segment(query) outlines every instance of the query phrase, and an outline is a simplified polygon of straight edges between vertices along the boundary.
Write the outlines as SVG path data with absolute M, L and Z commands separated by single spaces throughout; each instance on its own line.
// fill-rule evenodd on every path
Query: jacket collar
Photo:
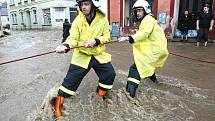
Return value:
M 94 19 L 90 25 L 88 23 L 84 14 L 80 11 L 79 10 L 79 15 L 81 19 L 85 25 L 92 26 L 97 23 L 100 19 L 100 18 L 105 17 L 105 14 L 98 9 L 96 12 L 96 14 Z

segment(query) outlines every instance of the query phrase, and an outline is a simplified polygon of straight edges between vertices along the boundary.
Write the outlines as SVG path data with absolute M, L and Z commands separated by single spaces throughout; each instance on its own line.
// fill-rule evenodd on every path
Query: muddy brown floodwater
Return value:
M 162 84 L 156 85 L 147 79 L 143 79 L 138 89 L 136 98 L 130 99 L 124 89 L 126 84 L 128 71 L 129 66 L 133 63 L 131 47 L 128 43 L 115 43 L 107 45 L 107 51 L 112 54 L 112 62 L 117 74 L 112 92 L 112 99 L 110 102 L 104 101 L 99 97 L 95 93 L 98 78 L 92 69 L 84 79 L 78 89 L 78 95 L 65 100 L 63 115 L 59 120 L 72 121 L 98 121 L 102 120 L 109 121 L 194 121 L 214 121 L 215 117 L 215 64 L 204 63 L 175 56 L 170 55 L 166 65 L 156 71 L 159 80 Z M 0 66 L 0 121 L 30 121 L 34 120 L 41 121 L 55 120 L 52 114 L 51 108 L 48 104 L 48 96 L 55 94 L 58 86 L 60 85 L 68 69 L 71 53 L 59 55 L 55 53 L 48 55 L 12 63 Z M 60 44 L 62 34 L 60 30 L 55 31 L 15 31 L 9 36 L 0 39 L 0 62 L 54 50 L 56 46 Z M 210 42 L 208 47 L 196 47 L 194 43 L 168 42 L 168 48 L 170 52 L 202 60 L 215 62 L 215 45 Z

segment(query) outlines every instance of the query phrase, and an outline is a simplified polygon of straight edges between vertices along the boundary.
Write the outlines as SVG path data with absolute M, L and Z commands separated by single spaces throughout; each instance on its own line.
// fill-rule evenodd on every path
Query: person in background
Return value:
M 65 19 L 65 20 L 63 24 L 63 36 L 62 43 L 66 41 L 67 37 L 70 35 L 69 31 L 71 27 L 71 25 L 68 21 L 68 19 Z
M 134 60 L 134 62 L 131 66 L 129 70 L 128 79 L 126 87 L 126 90 L 132 98 L 134 98 L 139 84 L 140 84 L 141 78 L 148 78 L 152 80 L 153 82 L 158 83 L 155 73 L 156 68 L 161 67 L 164 65 L 168 57 L 167 42 L 167 40 L 165 36 L 164 31 L 157 23 L 156 19 L 152 16 L 150 6 L 147 1 L 143 0 L 137 0 L 133 6 L 134 14 L 135 17 L 138 22 L 140 22 L 139 29 L 134 35 L 126 37 L 122 37 L 118 39 L 119 41 L 120 42 L 129 41 L 130 44 L 132 44 Z
M 181 36 L 181 41 L 185 41 L 183 40 L 188 41 L 188 37 L 189 23 L 190 20 L 189 13 L 187 10 L 184 12 L 184 14 L 181 20 L 181 33 L 182 31 Z M 185 36 L 185 40 L 184 38 Z
M 208 40 L 208 32 L 211 31 L 212 31 L 214 22 L 212 13 L 208 10 L 210 10 L 210 5 L 209 3 L 205 3 L 203 7 L 203 11 L 200 13 L 199 14 L 197 18 L 196 27 L 197 31 L 198 29 L 197 45 L 198 47 L 199 45 L 201 40 L 203 40 L 205 48 L 207 46 Z

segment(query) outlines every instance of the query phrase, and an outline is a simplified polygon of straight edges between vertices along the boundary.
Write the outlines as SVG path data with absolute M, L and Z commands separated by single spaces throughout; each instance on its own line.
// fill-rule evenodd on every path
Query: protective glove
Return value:
M 85 45 L 86 48 L 92 48 L 96 43 L 95 39 L 93 39 L 88 41 L 87 41 Z
M 61 53 L 59 54 L 65 53 L 68 48 L 67 47 L 63 45 L 58 45 L 60 46 L 57 46 L 56 50 L 55 48 L 56 53 Z
M 120 37 L 118 40 L 118 42 L 120 42 L 129 41 L 129 37 Z

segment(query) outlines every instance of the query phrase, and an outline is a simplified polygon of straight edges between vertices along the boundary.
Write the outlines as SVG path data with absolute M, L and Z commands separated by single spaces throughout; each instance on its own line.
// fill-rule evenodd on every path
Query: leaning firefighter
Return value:
M 62 116 L 62 112 L 61 107 L 64 102 L 64 98 L 76 95 L 76 91 L 85 75 L 89 72 L 92 67 L 99 78 L 97 88 L 96 90 L 98 95 L 104 98 L 106 96 L 107 96 L 112 88 L 116 73 L 115 72 L 113 67 L 111 63 L 111 55 L 105 52 L 105 43 L 109 42 L 110 38 L 109 23 L 105 15 L 99 8 L 99 0 L 75 0 L 78 4 L 80 9 L 79 14 L 75 19 L 72 24 L 70 31 L 70 35 L 63 44 L 58 46 L 56 49 L 56 53 L 66 53 L 69 48 L 77 47 L 79 48 L 75 48 L 72 57 L 70 66 L 66 76 L 63 81 L 62 85 L 59 88 L 58 95 L 55 99 L 55 116 L 58 117 Z M 83 45 L 85 47 L 79 47 Z
M 162 67 L 167 59 L 168 58 L 167 41 L 163 30 L 157 23 L 157 22 L 153 16 L 152 17 L 150 6 L 147 1 L 143 0 L 137 0 L 133 6 L 134 16 L 137 21 L 139 24 L 139 28 L 137 32 L 134 35 L 126 37 L 122 37 L 118 39 L 120 43 L 121 42 L 128 41 L 132 44 L 134 60 L 134 64 L 131 65 L 129 70 L 128 79 L 127 83 L 126 90 L 130 95 L 133 99 L 135 97 L 136 89 L 137 89 L 139 84 L 140 84 L 141 78 L 150 78 L 153 82 L 158 83 L 159 83 L 156 77 L 155 73 L 155 69 L 158 67 Z

